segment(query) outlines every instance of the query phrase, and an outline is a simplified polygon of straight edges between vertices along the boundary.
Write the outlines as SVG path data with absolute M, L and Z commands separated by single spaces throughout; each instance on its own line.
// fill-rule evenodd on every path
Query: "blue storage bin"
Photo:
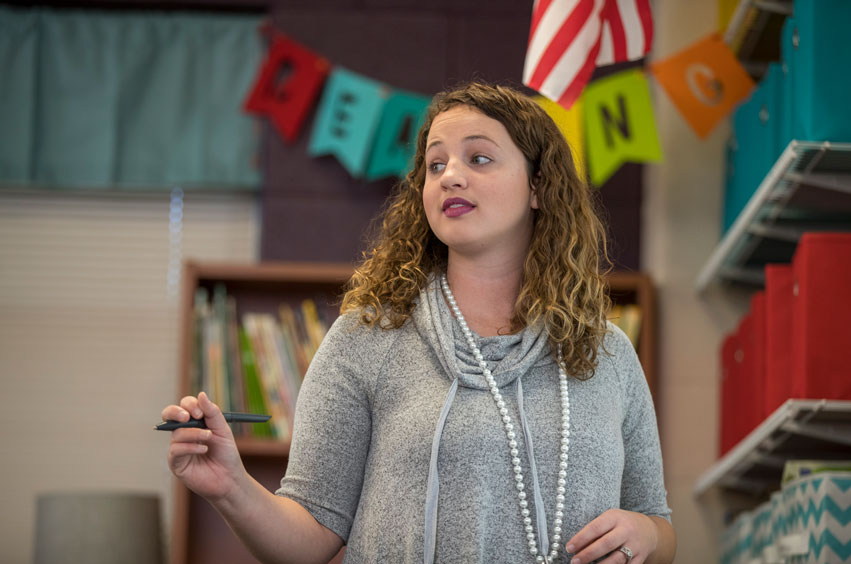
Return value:
M 770 158 L 772 167 L 788 143 L 789 138 L 784 141 L 781 132 L 782 128 L 784 99 L 786 98 L 786 83 L 781 63 L 771 63 L 759 87 L 763 89 L 765 115 L 762 116 L 766 119 L 767 135 L 770 135 L 771 145 Z
M 735 112 L 733 118 L 733 127 L 735 138 L 735 146 L 732 152 L 732 168 L 734 177 L 728 185 L 724 200 L 723 232 L 726 232 L 744 208 L 776 160 L 775 155 L 776 138 L 768 107 L 772 97 L 770 85 L 762 82 L 751 95 Z
M 778 129 L 779 143 L 782 151 L 794 137 L 792 133 L 792 99 L 793 65 L 791 53 L 793 48 L 794 34 L 797 24 L 794 17 L 786 17 L 781 33 L 781 49 L 782 95 Z
M 732 131 L 725 148 L 725 176 L 722 221 L 722 234 L 726 232 L 735 219 L 741 209 L 738 194 L 741 194 L 742 190 L 739 186 L 741 182 L 742 176 L 736 172 L 737 153 L 738 149 L 735 135 Z
M 848 28 L 851 23 L 851 0 L 795 0 L 794 5 L 794 26 L 791 31 L 792 37 L 792 46 L 787 64 L 791 68 L 792 122 L 792 134 L 795 139 L 810 141 L 830 140 L 837 142 L 851 142 L 851 105 L 848 100 L 851 84 L 851 33 Z

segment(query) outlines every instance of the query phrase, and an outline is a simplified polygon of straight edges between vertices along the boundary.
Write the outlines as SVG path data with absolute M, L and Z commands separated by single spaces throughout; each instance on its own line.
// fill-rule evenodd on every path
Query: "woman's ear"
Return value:
M 532 209 L 539 209 L 539 206 L 537 196 L 537 188 L 540 184 L 541 176 L 540 172 L 536 172 L 530 180 L 530 185 L 531 193 L 530 204 Z

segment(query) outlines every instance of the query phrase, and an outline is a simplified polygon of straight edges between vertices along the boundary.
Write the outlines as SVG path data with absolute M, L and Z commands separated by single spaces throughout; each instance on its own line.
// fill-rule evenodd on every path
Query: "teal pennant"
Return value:
M 423 122 L 430 98 L 423 96 L 396 90 L 385 103 L 373 146 L 372 153 L 366 175 L 368 180 L 372 180 L 387 176 L 404 177 L 411 166 L 418 132 Z
M 315 156 L 333 154 L 354 177 L 362 177 L 365 172 L 374 137 L 389 90 L 386 85 L 338 67 L 331 74 L 327 82 L 321 99 L 308 148 L 308 154 Z

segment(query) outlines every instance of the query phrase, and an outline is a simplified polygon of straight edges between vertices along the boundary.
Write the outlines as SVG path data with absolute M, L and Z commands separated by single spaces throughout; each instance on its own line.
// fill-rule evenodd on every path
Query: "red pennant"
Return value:
M 244 109 L 248 112 L 268 116 L 283 137 L 289 142 L 293 142 L 296 138 L 311 106 L 317 96 L 330 69 L 330 65 L 327 60 L 314 54 L 277 31 L 273 36 L 269 52 L 251 92 L 244 103 Z

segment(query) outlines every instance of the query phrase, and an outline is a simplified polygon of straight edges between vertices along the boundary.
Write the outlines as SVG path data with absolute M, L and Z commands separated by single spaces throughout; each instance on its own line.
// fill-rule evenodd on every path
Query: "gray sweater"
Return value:
M 352 313 L 342 316 L 334 323 L 314 359 L 299 393 L 289 465 L 277 493 L 301 503 L 319 522 L 339 535 L 348 544 L 344 563 L 423 563 L 426 531 L 426 501 L 430 494 L 436 504 L 436 563 L 535 562 L 528 551 L 506 436 L 498 410 L 458 325 L 445 304 L 436 281 L 422 292 L 411 320 L 397 331 L 363 327 Z M 562 545 L 591 520 L 609 508 L 620 508 L 669 518 L 654 408 L 645 379 L 632 345 L 620 330 L 611 325 L 604 347 L 612 354 L 601 353 L 595 376 L 583 382 L 569 377 L 571 430 L 562 541 L 557 562 L 568 562 Z M 500 388 L 515 427 L 534 525 L 535 512 L 528 456 L 517 406 L 518 378 L 521 382 L 526 423 L 531 434 L 549 537 L 552 533 L 559 451 L 560 409 L 557 368 L 542 327 L 531 327 L 518 334 L 476 339 Z M 434 478 L 439 478 L 439 488 L 427 488 L 434 441 L 437 441 Z M 448 410 L 443 428 L 437 423 L 443 410 Z M 455 397 L 449 391 L 457 377 Z

